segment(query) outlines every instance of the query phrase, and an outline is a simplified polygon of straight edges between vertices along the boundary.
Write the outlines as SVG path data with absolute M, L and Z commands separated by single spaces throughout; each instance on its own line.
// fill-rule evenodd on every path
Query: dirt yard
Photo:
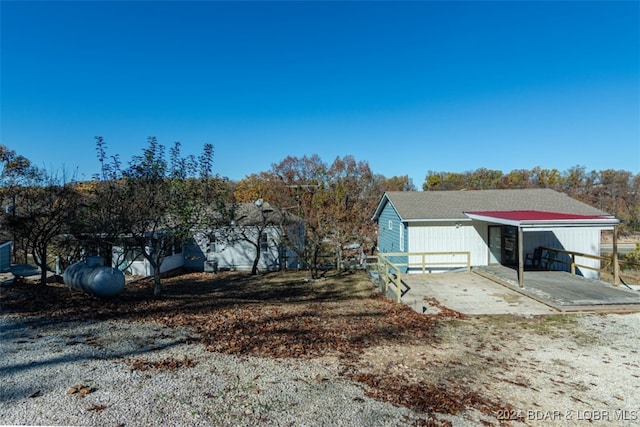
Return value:
M 19 284 L 1 287 L 0 304 L 3 315 L 48 319 L 52 322 L 88 319 L 115 319 L 156 323 L 173 327 L 188 327 L 199 342 L 212 352 L 268 358 L 323 359 L 339 360 L 338 374 L 364 386 L 367 396 L 410 408 L 424 417 L 418 425 L 635 425 L 640 419 L 640 392 L 636 386 L 640 377 L 640 314 L 517 316 L 468 316 L 442 308 L 439 314 L 422 315 L 384 298 L 363 272 L 335 275 L 313 281 L 304 273 L 274 273 L 253 277 L 232 273 L 209 274 L 193 273 L 164 279 L 164 298 L 153 299 L 151 283 L 145 280 L 130 284 L 120 296 L 109 300 L 100 300 L 59 285 Z

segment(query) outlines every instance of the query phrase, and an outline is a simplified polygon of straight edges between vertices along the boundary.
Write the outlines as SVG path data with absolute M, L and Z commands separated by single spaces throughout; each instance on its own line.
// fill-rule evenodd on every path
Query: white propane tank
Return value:
M 78 262 L 71 265 L 64 271 L 63 278 L 65 284 L 71 288 L 81 290 L 95 296 L 102 297 L 112 297 L 117 295 L 124 289 L 125 283 L 125 278 L 123 273 L 119 270 L 111 267 L 103 266 L 103 261 L 101 257 L 88 257 L 86 262 Z

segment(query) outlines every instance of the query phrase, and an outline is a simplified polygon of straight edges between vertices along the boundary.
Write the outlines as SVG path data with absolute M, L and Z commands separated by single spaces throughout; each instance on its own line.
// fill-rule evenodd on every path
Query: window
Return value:
M 388 228 L 389 230 L 393 230 L 393 224 L 392 220 L 389 220 L 388 223 Z
M 143 251 L 139 248 L 129 248 L 125 254 L 124 258 L 126 262 L 130 263 L 134 261 L 140 261 L 144 260 Z
M 173 249 L 173 254 L 178 254 L 182 253 L 183 249 L 183 244 L 181 240 L 177 240 L 174 244 Z
M 266 233 L 262 233 L 260 237 L 260 247 L 261 251 L 267 251 L 268 247 L 268 237 Z

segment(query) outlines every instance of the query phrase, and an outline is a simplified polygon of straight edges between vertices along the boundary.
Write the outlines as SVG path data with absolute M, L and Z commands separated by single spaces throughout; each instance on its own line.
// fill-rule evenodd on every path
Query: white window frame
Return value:
M 405 230 L 404 223 L 400 222 L 399 231 L 399 247 L 400 251 L 405 251 L 405 247 L 404 230 Z
M 394 221 L 390 220 L 388 222 L 388 228 L 389 230 L 393 230 L 393 222 Z

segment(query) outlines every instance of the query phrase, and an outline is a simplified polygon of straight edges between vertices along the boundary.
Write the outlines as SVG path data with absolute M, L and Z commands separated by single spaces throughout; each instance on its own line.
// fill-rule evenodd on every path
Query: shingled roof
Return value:
M 234 220 L 236 225 L 245 226 L 258 225 L 264 223 L 267 225 L 290 225 L 301 221 L 301 218 L 289 212 L 274 209 L 269 203 L 265 202 L 261 209 L 253 203 L 237 203 L 234 207 Z
M 540 211 L 593 216 L 612 216 L 612 215 L 568 196 L 550 189 L 504 189 L 499 190 L 441 191 L 407 192 L 387 192 L 382 198 L 372 219 L 377 220 L 387 202 L 393 206 L 403 221 L 442 220 L 451 220 L 468 219 L 463 212 L 486 211 Z

